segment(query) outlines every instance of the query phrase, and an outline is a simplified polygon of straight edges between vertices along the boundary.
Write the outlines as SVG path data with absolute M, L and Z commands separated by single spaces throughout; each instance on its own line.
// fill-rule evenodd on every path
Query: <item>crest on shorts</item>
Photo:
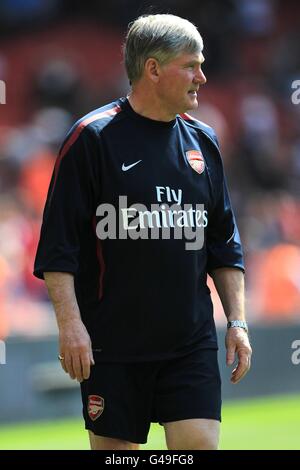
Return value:
M 104 409 L 104 400 L 105 399 L 100 396 L 96 395 L 89 395 L 88 398 L 88 413 L 91 420 L 94 421 L 103 413 Z
M 190 150 L 186 152 L 186 156 L 191 167 L 199 174 L 203 173 L 203 172 L 205 168 L 205 162 L 202 154 L 200 150 Z

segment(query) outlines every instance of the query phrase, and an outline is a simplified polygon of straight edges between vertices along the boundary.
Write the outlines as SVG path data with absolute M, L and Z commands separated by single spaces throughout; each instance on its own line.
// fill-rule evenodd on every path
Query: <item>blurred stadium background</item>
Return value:
M 204 38 L 205 72 L 209 82 L 199 91 L 200 105 L 195 116 L 213 126 L 218 134 L 237 218 L 245 249 L 248 315 L 255 352 L 251 374 L 238 386 L 229 385 L 230 370 L 225 371 L 223 341 L 225 320 L 220 303 L 211 284 L 220 339 L 220 363 L 223 377 L 224 409 L 221 447 L 231 449 L 300 448 L 300 364 L 292 360 L 292 343 L 300 337 L 300 106 L 292 103 L 292 82 L 300 79 L 300 3 L 296 0 L 166 0 L 148 2 L 139 0 L 86 0 L 0 0 L 0 80 L 6 84 L 6 104 L 0 104 L 0 338 L 6 346 L 6 357 L 0 358 L 0 449 L 87 448 L 87 440 L 79 418 L 81 411 L 78 387 L 63 375 L 57 363 L 56 325 L 43 283 L 32 276 L 32 268 L 46 192 L 58 148 L 71 124 L 85 113 L 127 93 L 129 87 L 122 63 L 121 46 L 128 23 L 141 14 L 170 12 L 187 18 L 196 24 Z M 162 428 L 153 425 L 147 448 L 156 449 L 164 448 Z

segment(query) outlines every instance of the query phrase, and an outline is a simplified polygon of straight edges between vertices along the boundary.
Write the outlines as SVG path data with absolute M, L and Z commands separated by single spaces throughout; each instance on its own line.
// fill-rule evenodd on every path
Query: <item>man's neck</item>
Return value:
M 176 118 L 176 114 L 169 112 L 159 98 L 155 95 L 139 88 L 135 88 L 129 93 L 127 97 L 130 104 L 134 111 L 142 116 L 153 120 L 166 122 L 170 122 Z

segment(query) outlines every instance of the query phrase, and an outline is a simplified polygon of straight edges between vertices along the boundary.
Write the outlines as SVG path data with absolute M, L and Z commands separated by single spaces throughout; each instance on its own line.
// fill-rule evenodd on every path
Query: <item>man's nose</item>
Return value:
M 201 84 L 199 85 L 204 85 L 207 81 L 206 77 L 202 70 L 200 69 L 195 76 L 194 79 L 195 82 Z

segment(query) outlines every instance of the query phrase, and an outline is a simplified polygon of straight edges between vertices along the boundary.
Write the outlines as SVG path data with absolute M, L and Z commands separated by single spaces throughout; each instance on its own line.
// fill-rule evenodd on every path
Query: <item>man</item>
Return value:
M 141 17 L 130 25 L 124 50 L 126 68 L 132 88 L 129 96 L 94 111 L 77 122 L 65 140 L 56 163 L 48 194 L 35 266 L 35 275 L 45 280 L 57 316 L 61 365 L 66 372 L 81 383 L 84 418 L 92 449 L 137 449 L 139 443 L 146 442 L 151 421 L 164 425 L 168 449 L 216 449 L 218 445 L 221 401 L 216 336 L 210 293 L 206 283 L 208 272 L 213 278 L 229 322 L 226 338 L 227 363 L 232 365 L 237 354 L 238 364 L 232 373 L 232 382 L 236 383 L 249 371 L 251 354 L 244 311 L 244 271 L 240 241 L 228 195 L 217 140 L 211 128 L 183 113 L 198 106 L 197 91 L 207 81 L 201 68 L 204 60 L 202 38 L 194 25 L 179 17 L 167 14 Z

